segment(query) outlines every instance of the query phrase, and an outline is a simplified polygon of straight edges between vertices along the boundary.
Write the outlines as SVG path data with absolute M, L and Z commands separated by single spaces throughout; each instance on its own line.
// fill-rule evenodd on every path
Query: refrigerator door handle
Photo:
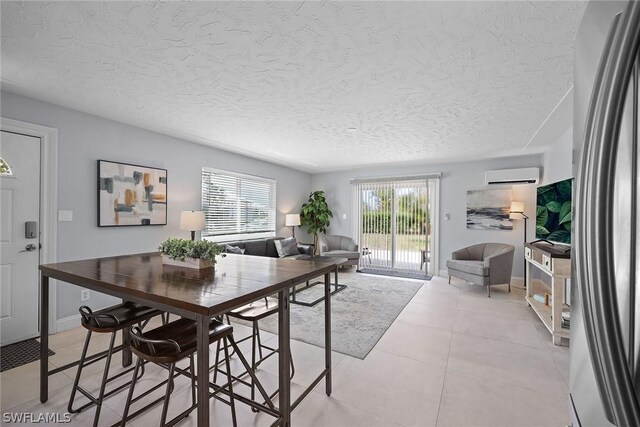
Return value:
M 577 255 L 575 259 L 576 276 L 581 291 L 587 342 L 605 414 L 610 421 L 619 426 L 640 426 L 640 408 L 624 349 L 615 282 L 613 232 L 613 207 L 614 182 L 618 141 L 627 89 L 635 59 L 640 43 L 640 2 L 631 1 L 624 12 L 617 16 L 608 37 L 599 67 L 589 108 L 583 153 L 578 175 L 578 181 L 575 244 Z

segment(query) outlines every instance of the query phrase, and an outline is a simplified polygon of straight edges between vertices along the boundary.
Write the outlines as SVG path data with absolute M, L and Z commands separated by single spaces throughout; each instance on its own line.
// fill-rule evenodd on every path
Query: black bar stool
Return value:
M 160 427 L 167 427 L 172 426 L 188 416 L 197 407 L 196 396 L 196 375 L 193 355 L 197 352 L 197 326 L 195 322 L 188 319 L 182 318 L 144 333 L 136 325 L 130 329 L 130 338 L 132 350 L 138 357 L 120 425 L 124 427 L 128 420 L 147 408 L 149 405 L 129 416 L 130 405 L 141 397 L 132 398 L 138 377 L 138 371 L 142 366 L 144 362 L 151 362 L 168 369 L 169 374 L 160 423 Z M 221 387 L 214 384 L 208 384 L 216 389 L 209 395 L 226 403 L 231 406 L 233 426 L 237 427 L 237 422 L 228 348 L 229 343 L 238 355 L 245 368 L 249 371 L 249 365 L 240 352 L 233 338 L 233 330 L 231 326 L 214 319 L 209 323 L 209 344 L 216 342 L 224 342 L 227 377 L 227 383 Z M 185 375 L 191 379 L 191 391 L 192 405 L 167 423 L 166 419 L 170 398 L 174 385 L 173 378 L 178 375 Z M 183 370 L 176 367 L 176 363 L 188 357 L 190 361 L 189 368 Z M 252 372 L 251 375 L 263 397 L 268 396 Z M 216 395 L 225 388 L 229 398 L 228 402 Z
M 258 366 L 264 361 L 278 352 L 278 349 L 262 344 L 258 321 L 275 314 L 278 312 L 278 298 L 265 297 L 265 298 L 235 309 L 226 313 L 227 320 L 230 324 L 230 317 L 250 322 L 252 323 L 252 334 L 237 341 L 239 343 L 251 339 L 252 343 L 252 347 L 251 368 L 254 374 Z M 219 362 L 220 342 L 216 352 L 216 360 L 213 381 L 216 382 L 217 369 Z M 293 359 L 290 351 L 291 371 L 290 378 L 294 378 L 295 370 Z M 255 398 L 255 385 L 253 379 L 249 384 L 251 388 L 251 399 Z M 279 392 L 276 390 L 268 397 L 271 399 Z M 263 355 L 263 349 L 268 351 Z
M 132 302 L 126 302 L 93 312 L 89 307 L 85 306 L 80 307 L 81 321 L 82 326 L 87 329 L 87 333 L 68 405 L 68 413 L 77 413 L 95 404 L 96 408 L 93 425 L 97 427 L 102 405 L 104 399 L 128 387 L 129 383 L 121 385 L 105 393 L 106 384 L 134 370 L 134 367 L 109 377 L 110 362 L 113 354 L 126 348 L 128 344 L 114 346 L 117 332 L 136 324 L 145 324 L 153 317 L 163 312 Z M 85 367 L 106 358 L 105 366 L 98 396 L 94 396 L 79 385 L 82 372 Z M 107 351 L 91 356 L 87 359 L 87 352 L 93 332 L 100 333 L 111 333 L 110 343 Z M 75 396 L 78 391 L 89 399 L 88 403 L 78 408 L 74 409 Z M 140 374 L 144 373 L 144 368 Z

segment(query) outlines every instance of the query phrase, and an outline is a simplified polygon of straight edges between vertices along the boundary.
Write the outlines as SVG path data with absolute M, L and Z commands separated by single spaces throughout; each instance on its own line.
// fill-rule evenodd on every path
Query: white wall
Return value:
M 73 222 L 58 222 L 58 261 L 64 261 L 139 252 L 155 251 L 161 241 L 170 236 L 188 237 L 189 233 L 178 229 L 179 216 L 182 210 L 199 209 L 201 201 L 201 167 L 206 166 L 277 179 L 277 235 L 290 236 L 291 230 L 284 226 L 284 214 L 299 211 L 300 205 L 307 199 L 311 186 L 311 176 L 303 172 L 200 145 L 10 93 L 2 92 L 0 115 L 3 117 L 55 128 L 59 131 L 58 209 L 73 211 Z M 99 158 L 168 169 L 168 226 L 97 228 L 96 162 Z M 62 284 L 58 288 L 57 319 L 77 314 L 80 303 L 80 287 Z M 113 299 L 91 292 L 90 306 L 97 307 L 113 303 Z M 296 233 L 302 242 L 308 237 L 300 228 Z
M 480 189 L 484 188 L 484 174 L 486 170 L 526 167 L 542 167 L 542 159 L 540 155 L 531 155 L 518 157 L 484 160 L 475 162 L 451 163 L 436 165 L 384 168 L 372 168 L 317 174 L 312 175 L 312 189 L 326 191 L 329 205 L 334 214 L 330 229 L 331 233 L 348 235 L 352 234 L 351 192 L 350 179 L 360 177 L 376 177 L 408 175 L 435 172 L 442 172 L 440 195 L 440 261 L 439 270 L 444 270 L 446 261 L 454 250 L 473 244 L 483 242 L 500 242 L 512 244 L 516 247 L 513 276 L 523 276 L 523 241 L 524 221 L 514 221 L 514 229 L 509 231 L 470 230 L 466 228 L 466 218 L 467 190 Z M 525 202 L 525 213 L 532 219 L 528 221 L 527 239 L 531 240 L 535 234 L 535 200 L 536 194 L 534 185 L 520 185 L 512 187 L 514 200 Z M 450 214 L 450 221 L 444 221 L 445 213 Z M 346 219 L 341 218 L 346 213 Z
M 573 161 L 573 127 L 571 127 L 547 149 L 543 155 L 543 160 L 544 170 L 541 182 L 543 184 L 548 184 L 573 177 L 572 167 Z

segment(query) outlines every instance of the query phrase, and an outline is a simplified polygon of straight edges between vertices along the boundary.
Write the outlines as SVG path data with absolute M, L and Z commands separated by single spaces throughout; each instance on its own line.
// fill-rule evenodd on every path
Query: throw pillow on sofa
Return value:
M 280 258 L 300 254 L 297 246 L 297 242 L 295 238 L 291 237 L 286 239 L 276 240 L 274 242 L 277 251 Z
M 226 253 L 239 254 L 243 254 L 245 253 L 245 249 L 243 249 L 237 246 L 225 245 L 225 251 Z

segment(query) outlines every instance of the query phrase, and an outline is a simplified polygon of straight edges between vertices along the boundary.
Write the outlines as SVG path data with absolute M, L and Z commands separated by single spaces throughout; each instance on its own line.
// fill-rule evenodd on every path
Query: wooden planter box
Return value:
M 210 260 L 197 259 L 191 258 L 187 258 L 183 261 L 175 260 L 170 258 L 166 255 L 162 254 L 162 263 L 166 265 L 195 269 L 201 269 L 214 268 L 214 262 Z

